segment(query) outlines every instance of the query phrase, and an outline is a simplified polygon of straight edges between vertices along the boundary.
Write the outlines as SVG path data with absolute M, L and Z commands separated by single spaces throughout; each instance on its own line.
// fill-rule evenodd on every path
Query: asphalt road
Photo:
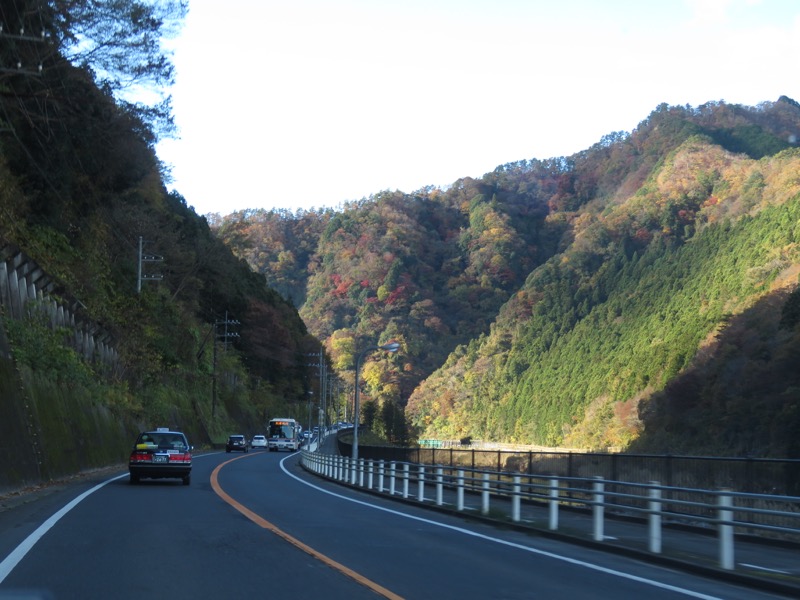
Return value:
M 137 486 L 129 485 L 126 472 L 119 472 L 70 483 L 20 501 L 3 504 L 0 514 L 0 599 L 71 599 L 295 598 L 358 599 L 362 598 L 515 599 L 646 598 L 650 600 L 687 598 L 764 599 L 776 596 L 544 538 L 404 505 L 318 479 L 299 468 L 299 455 L 256 451 L 245 454 L 214 453 L 196 456 L 190 487 L 177 480 L 145 481 Z

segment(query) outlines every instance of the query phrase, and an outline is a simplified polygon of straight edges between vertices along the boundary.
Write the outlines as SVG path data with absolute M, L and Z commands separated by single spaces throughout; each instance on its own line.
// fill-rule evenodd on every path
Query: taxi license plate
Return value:
M 168 461 L 168 456 L 166 455 L 154 455 L 153 458 L 153 462 L 156 463 L 167 463 Z

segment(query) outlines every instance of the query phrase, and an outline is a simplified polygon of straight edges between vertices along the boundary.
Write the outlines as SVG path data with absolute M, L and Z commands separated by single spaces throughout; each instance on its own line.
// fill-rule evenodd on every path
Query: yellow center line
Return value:
M 247 457 L 244 455 L 231 459 L 217 466 L 212 473 L 210 480 L 212 488 L 218 496 L 250 520 L 261 527 L 270 531 L 304 552 L 382 596 L 392 600 L 403 600 L 403 598 L 336 561 L 318 551 L 285 532 L 246 507 L 227 494 L 221 487 L 218 480 L 218 475 L 222 468 L 234 461 Z

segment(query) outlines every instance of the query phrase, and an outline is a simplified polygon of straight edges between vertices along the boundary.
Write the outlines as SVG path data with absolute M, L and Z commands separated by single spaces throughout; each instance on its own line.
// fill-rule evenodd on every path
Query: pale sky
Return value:
M 200 214 L 227 214 L 240 209 L 333 207 L 389 189 L 409 193 L 428 185 L 445 187 L 462 177 L 479 177 L 508 162 L 566 156 L 587 148 L 612 131 L 631 131 L 661 103 L 696 106 L 712 100 L 751 105 L 786 95 L 800 102 L 800 0 L 224 0 L 189 0 L 189 13 L 181 36 L 173 42 L 177 81 L 171 93 L 180 139 L 163 141 L 157 148 L 158 156 L 173 169 L 171 186 Z

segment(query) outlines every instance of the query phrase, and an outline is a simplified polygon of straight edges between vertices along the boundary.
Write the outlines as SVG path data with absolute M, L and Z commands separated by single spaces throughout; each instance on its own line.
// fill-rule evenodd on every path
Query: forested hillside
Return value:
M 133 434 L 141 427 L 178 426 L 187 431 L 195 445 L 221 440 L 232 430 L 250 433 L 263 430 L 265 418 L 277 414 L 303 414 L 311 377 L 302 355 L 320 349 L 293 307 L 213 235 L 205 218 L 197 215 L 180 195 L 166 192 L 163 169 L 153 149 L 163 111 L 121 103 L 112 96 L 112 83 L 100 85 L 91 67 L 67 60 L 68 41 L 80 31 L 83 51 L 95 40 L 101 48 L 92 58 L 111 52 L 111 60 L 131 71 L 167 69 L 157 56 L 141 53 L 151 27 L 157 28 L 164 15 L 145 15 L 146 5 L 126 11 L 123 1 L 106 14 L 100 4 L 2 3 L 1 17 L 48 33 L 40 40 L 5 34 L 0 42 L 3 65 L 18 59 L 26 68 L 0 72 L 0 251 L 1 257 L 26 256 L 52 284 L 51 294 L 93 332 L 101 332 L 119 358 L 108 371 L 80 358 L 67 342 L 74 333 L 52 328 L 32 302 L 26 320 L 10 319 L 4 311 L 0 339 L 0 419 L 4 440 L 27 431 L 50 447 L 36 448 L 44 465 L 63 459 L 70 464 L 55 468 L 67 472 L 125 457 Z M 87 457 L 84 444 L 100 435 L 108 444 Z M 140 238 L 145 258 L 144 271 L 154 277 L 139 281 Z M 29 413 L 25 425 L 15 421 L 24 403 Z M 28 442 L 6 443 L 28 449 Z
M 457 438 L 468 436 L 523 444 L 724 454 L 795 455 L 798 420 L 797 318 L 791 308 L 797 286 L 800 105 L 784 97 L 752 108 L 715 101 L 699 107 L 659 106 L 631 133 L 612 133 L 590 148 L 573 156 L 506 164 L 478 179 L 464 178 L 446 189 L 428 188 L 412 193 L 382 192 L 334 211 L 287 212 L 253 211 L 221 217 L 215 226 L 220 237 L 296 304 L 311 332 L 323 339 L 336 369 L 352 369 L 357 350 L 392 338 L 403 343 L 401 354 L 375 357 L 364 367 L 365 398 L 403 408 L 415 431 L 424 437 Z

